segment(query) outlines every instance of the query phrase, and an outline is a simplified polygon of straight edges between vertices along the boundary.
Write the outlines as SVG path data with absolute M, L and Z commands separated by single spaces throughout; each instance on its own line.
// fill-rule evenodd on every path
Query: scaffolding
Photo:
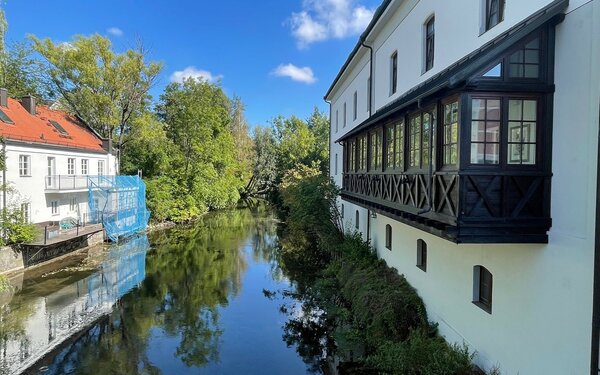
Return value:
M 96 222 L 103 224 L 107 236 L 112 242 L 117 242 L 119 238 L 127 237 L 146 229 L 150 214 L 146 207 L 145 184 L 139 176 L 94 176 L 89 178 L 89 197 L 90 217 Z

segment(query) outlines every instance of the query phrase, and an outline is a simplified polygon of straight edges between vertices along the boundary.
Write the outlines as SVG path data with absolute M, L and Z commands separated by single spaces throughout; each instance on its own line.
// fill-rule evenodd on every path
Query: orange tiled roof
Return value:
M 73 117 L 63 111 L 51 110 L 46 106 L 38 104 L 36 108 L 37 115 L 33 116 L 23 107 L 19 101 L 9 98 L 8 101 L 8 107 L 0 107 L 0 109 L 15 123 L 10 125 L 0 120 L 0 135 L 7 139 L 26 142 L 55 145 L 71 148 L 103 152 L 102 144 L 102 140 L 90 130 Z M 50 124 L 50 120 L 57 121 L 68 134 L 68 136 L 62 135 Z

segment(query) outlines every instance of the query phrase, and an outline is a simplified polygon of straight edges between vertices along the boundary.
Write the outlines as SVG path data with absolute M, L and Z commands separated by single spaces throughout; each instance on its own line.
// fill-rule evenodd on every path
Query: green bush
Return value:
M 22 212 L 18 209 L 7 209 L 0 223 L 0 232 L 4 233 L 4 238 L 0 238 L 0 245 L 25 243 L 34 240 L 37 233 L 37 229 L 34 225 L 25 222 Z
M 421 330 L 413 332 L 405 342 L 386 342 L 378 347 L 374 355 L 369 356 L 366 362 L 368 366 L 387 373 L 403 375 L 469 375 L 473 373 L 472 361 L 474 356 L 465 345 L 449 345 L 442 337 L 435 335 L 429 335 Z

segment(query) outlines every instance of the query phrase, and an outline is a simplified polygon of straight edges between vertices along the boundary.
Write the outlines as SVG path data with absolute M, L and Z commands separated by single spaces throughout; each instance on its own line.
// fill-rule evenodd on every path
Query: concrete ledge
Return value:
M 0 274 L 8 273 L 39 265 L 79 250 L 105 242 L 104 241 L 104 231 L 100 230 L 93 233 L 86 234 L 53 244 L 47 245 L 21 245 L 15 248 L 7 246 L 0 248 Z

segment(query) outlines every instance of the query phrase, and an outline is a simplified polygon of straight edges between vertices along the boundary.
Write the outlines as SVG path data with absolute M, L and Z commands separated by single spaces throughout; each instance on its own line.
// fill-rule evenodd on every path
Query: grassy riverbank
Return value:
M 468 375 L 477 373 L 472 363 L 474 354 L 466 345 L 448 344 L 437 332 L 437 327 L 428 320 L 425 306 L 417 292 L 402 275 L 377 258 L 373 248 L 356 233 L 344 233 L 341 218 L 336 207 L 337 188 L 326 177 L 314 170 L 303 168 L 287 175 L 280 187 L 286 224 L 285 233 L 281 241 L 281 257 L 285 267 L 298 282 L 300 296 L 319 312 L 311 319 L 289 325 L 295 330 L 311 330 L 316 320 L 333 332 L 335 352 L 345 363 L 346 371 L 350 373 L 384 373 L 418 375 L 422 374 L 435 375 L 441 374 Z

